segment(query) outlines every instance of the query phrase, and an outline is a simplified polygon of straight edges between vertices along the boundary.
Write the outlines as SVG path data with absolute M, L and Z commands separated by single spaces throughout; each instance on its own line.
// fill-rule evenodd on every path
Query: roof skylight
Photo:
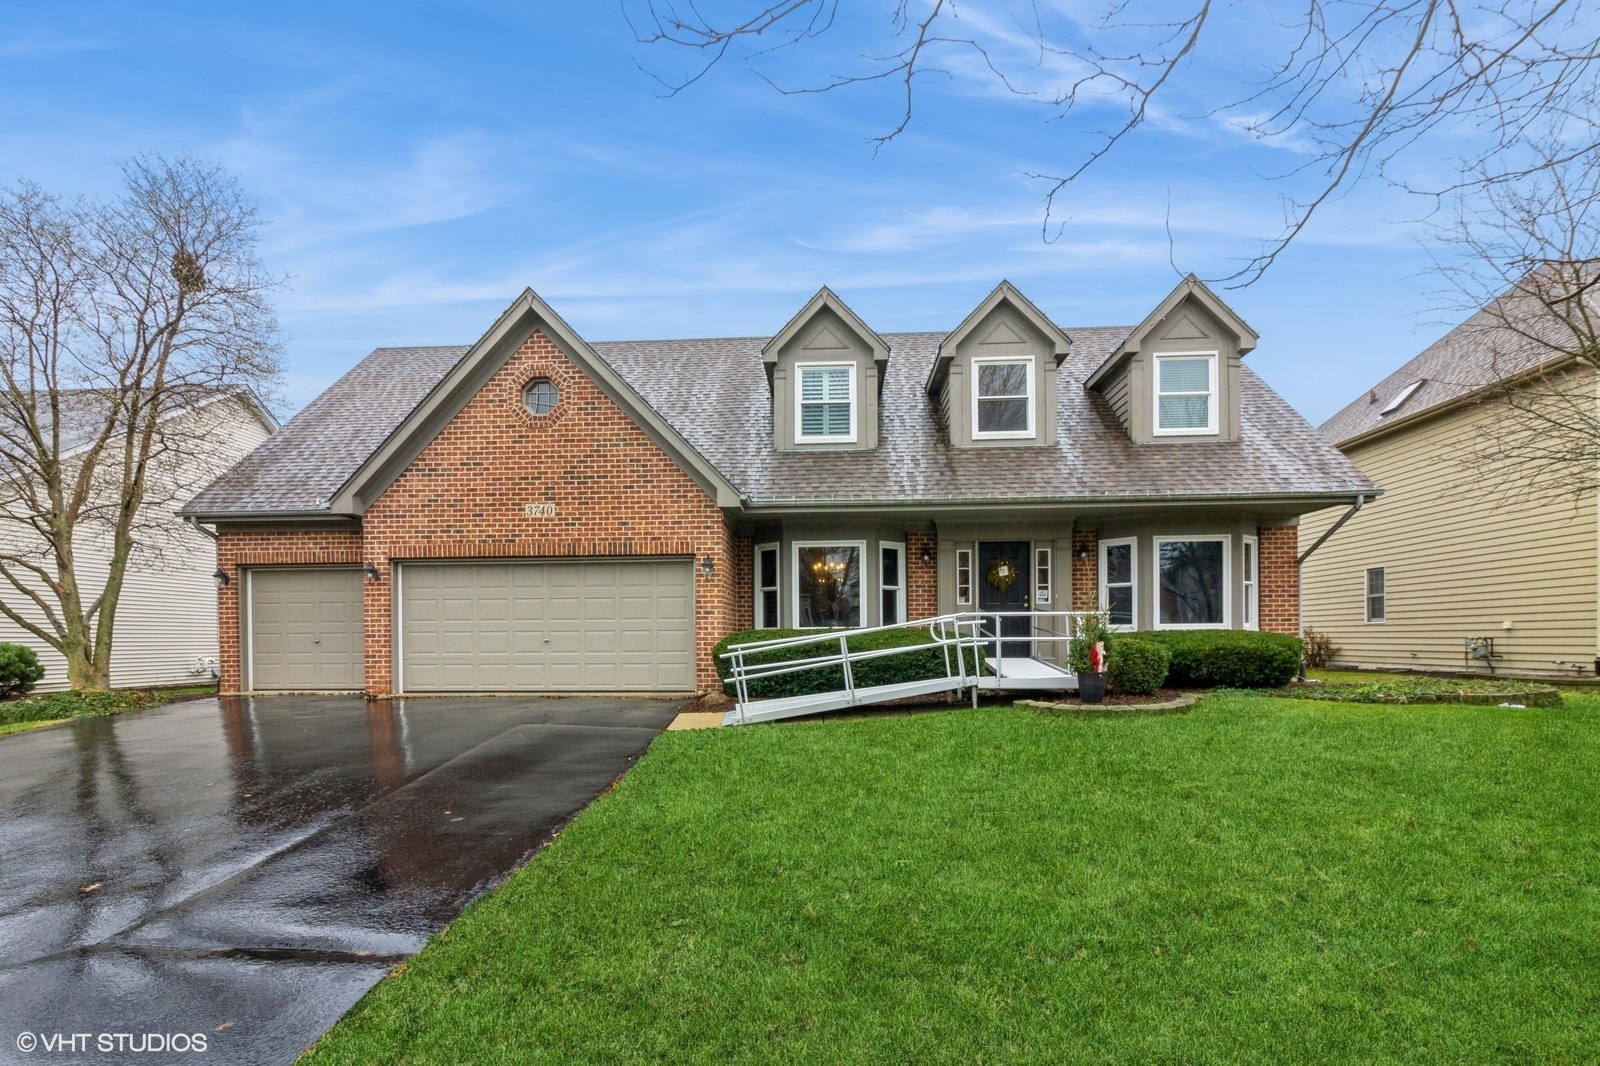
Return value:
M 1399 409 L 1424 383 L 1425 379 L 1420 379 L 1407 385 L 1396 394 L 1379 412 L 1380 416 L 1389 414 Z

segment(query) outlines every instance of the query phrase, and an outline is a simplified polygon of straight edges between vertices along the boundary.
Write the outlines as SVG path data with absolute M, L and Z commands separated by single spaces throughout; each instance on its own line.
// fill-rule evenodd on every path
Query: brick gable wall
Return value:
M 390 695 L 393 676 L 392 583 L 394 563 L 411 560 L 465 558 L 678 557 L 695 560 L 696 686 L 705 691 L 716 684 L 710 649 L 730 629 L 750 626 L 749 542 L 730 533 L 714 500 L 541 332 L 535 332 L 366 511 L 360 533 L 222 533 L 218 542 L 219 559 L 230 574 L 240 566 L 315 562 L 374 563 L 381 579 L 364 582 L 364 685 L 369 696 Z M 223 639 L 222 692 L 240 690 L 238 582 L 218 591 Z M 523 405 L 523 387 L 536 378 L 548 378 L 560 388 L 560 404 L 549 416 L 535 417 Z M 554 515 L 527 518 L 523 507 L 530 503 L 554 504 Z M 713 559 L 712 577 L 701 574 L 700 559 Z

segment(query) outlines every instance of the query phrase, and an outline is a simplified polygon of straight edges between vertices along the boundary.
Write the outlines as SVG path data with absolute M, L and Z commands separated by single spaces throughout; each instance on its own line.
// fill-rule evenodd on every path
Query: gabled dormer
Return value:
M 1103 395 L 1135 443 L 1230 442 L 1239 438 L 1241 357 L 1255 349 L 1259 336 L 1226 304 L 1193 275 L 1184 279 L 1089 377 L 1084 386 Z
M 1071 340 L 1010 283 L 1004 281 L 941 343 L 926 385 L 927 393 L 943 407 L 952 446 L 964 447 L 1051 445 L 1056 443 L 1056 371 L 1070 349 Z
M 888 344 L 825 286 L 762 349 L 773 403 L 774 445 L 780 451 L 873 449 L 878 441 L 880 390 L 889 355 Z

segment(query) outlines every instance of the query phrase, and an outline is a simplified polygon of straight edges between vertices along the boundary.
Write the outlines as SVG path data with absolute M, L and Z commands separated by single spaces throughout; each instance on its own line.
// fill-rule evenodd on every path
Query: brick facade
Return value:
M 1076 530 L 1072 535 L 1071 557 L 1071 603 L 1069 609 L 1076 611 L 1092 611 L 1098 608 L 1098 529 Z M 1078 558 L 1085 549 L 1088 553 L 1085 558 Z
M 908 533 L 906 537 L 906 615 L 907 621 L 934 617 L 938 614 L 937 577 L 937 539 L 933 533 Z M 928 552 L 928 560 L 925 564 L 921 558 L 924 552 Z
M 1298 636 L 1300 620 L 1300 598 L 1298 552 L 1298 528 L 1293 526 L 1263 527 L 1258 529 L 1259 575 L 1259 629 Z
M 362 559 L 361 535 L 358 531 L 303 529 L 267 532 L 220 532 L 216 545 L 218 567 L 230 581 L 218 589 L 219 691 L 225 694 L 238 693 L 241 687 L 241 627 L 239 594 L 242 585 L 240 569 L 249 566 L 359 564 Z
M 751 624 L 750 541 L 730 533 L 714 500 L 543 334 L 536 331 L 367 510 L 359 533 L 221 533 L 217 546 L 223 570 L 233 575 L 238 566 L 296 563 L 373 563 L 381 579 L 364 582 L 364 678 L 369 696 L 390 695 L 393 675 L 393 565 L 398 562 L 445 558 L 683 557 L 695 560 L 696 684 L 703 691 L 716 685 L 710 649 L 728 631 Z M 222 629 L 222 692 L 238 692 L 240 682 L 237 581 L 219 591 L 219 619 Z M 560 404 L 548 417 L 531 416 L 523 402 L 523 387 L 536 378 L 549 378 L 560 390 Z M 555 504 L 552 516 L 526 517 L 525 504 Z M 699 560 L 712 558 L 713 576 L 705 578 Z

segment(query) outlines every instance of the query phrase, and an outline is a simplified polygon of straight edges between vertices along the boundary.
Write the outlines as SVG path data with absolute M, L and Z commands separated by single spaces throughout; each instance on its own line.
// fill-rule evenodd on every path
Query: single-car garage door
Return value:
M 693 570 L 691 560 L 606 560 L 547 562 L 406 563 L 400 567 L 400 687 L 407 692 L 445 691 L 691 692 L 694 688 Z
M 273 569 L 247 570 L 248 687 L 253 690 L 344 691 L 363 688 L 362 619 L 362 572 L 357 568 Z

